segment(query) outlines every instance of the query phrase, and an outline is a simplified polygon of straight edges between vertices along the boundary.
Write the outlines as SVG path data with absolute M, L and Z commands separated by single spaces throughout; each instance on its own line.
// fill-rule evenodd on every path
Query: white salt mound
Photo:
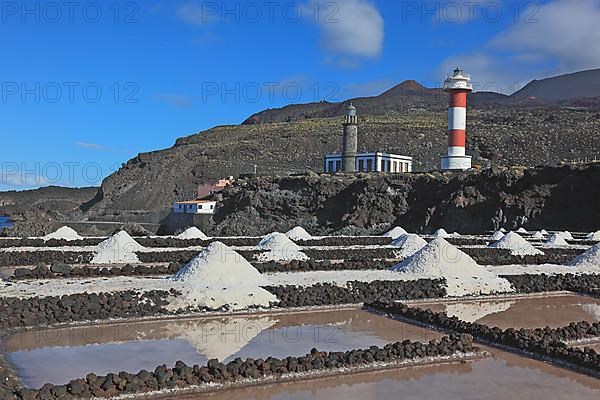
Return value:
M 545 235 L 540 231 L 538 231 L 534 233 L 531 237 L 535 239 L 544 239 L 545 237 Z
M 433 235 L 434 237 L 439 238 L 443 238 L 448 237 L 450 236 L 447 231 L 443 228 L 439 228 Z
M 577 257 L 569 263 L 570 266 L 574 266 L 582 270 L 600 271 L 600 243 L 593 246 L 585 252 Z
M 528 233 L 528 232 L 525 228 L 521 227 L 515 232 L 520 233 Z
M 472 258 L 442 238 L 436 238 L 415 254 L 395 266 L 391 270 L 399 273 L 416 274 L 434 278 L 442 278 L 446 280 L 448 296 L 459 296 L 496 293 L 504 293 L 513 291 L 511 284 L 506 280 L 501 278 L 477 264 Z
M 496 231 L 490 236 L 490 240 L 496 241 L 499 240 L 505 236 L 504 233 L 500 231 Z
M 393 246 L 400 247 L 400 249 L 395 253 L 398 258 L 405 258 L 411 256 L 420 250 L 428 244 L 424 239 L 419 236 L 415 234 L 405 234 L 394 240 L 391 244 Z
M 201 230 L 196 227 L 191 227 L 189 228 L 188 228 L 183 232 L 176 236 L 178 240 L 179 239 L 198 239 L 205 240 L 210 238 L 201 231 Z
M 264 253 L 262 253 L 257 257 L 261 261 L 278 261 L 307 260 L 308 256 L 301 251 L 301 248 L 297 245 L 284 234 L 278 232 L 274 232 L 265 236 L 260 242 L 257 247 L 262 250 L 268 250 Z
M 544 229 L 543 228 L 540 232 L 544 235 L 549 235 L 549 233 Z
M 393 239 L 397 239 L 403 235 L 407 234 L 407 231 L 402 228 L 403 227 L 396 226 L 382 235 L 382 236 L 387 237 L 389 237 Z
M 569 246 L 564 237 L 564 236 L 557 234 L 552 234 L 549 239 L 545 241 L 544 246 L 552 247 L 557 246 Z
M 140 261 L 135 253 L 144 249 L 145 248 L 138 243 L 125 231 L 120 231 L 103 242 L 102 242 L 96 246 L 96 253 L 91 262 L 93 264 L 111 264 L 134 263 L 139 263 Z
M 516 232 L 509 232 L 501 239 L 489 245 L 488 247 L 493 248 L 507 249 L 510 250 L 512 255 L 518 255 L 522 256 L 529 255 L 540 255 L 544 254 L 542 251 L 536 248 Z
M 184 266 L 171 278 L 176 281 L 188 282 L 208 287 L 233 286 L 265 286 L 269 284 L 268 280 L 255 268 L 238 253 L 221 242 L 213 242 L 203 251 Z
M 586 237 L 586 239 L 591 240 L 596 240 L 600 241 L 600 230 L 595 232 L 589 233 Z
M 566 240 L 573 240 L 573 238 L 572 234 L 568 231 L 563 231 L 565 232 L 559 232 L 556 234 Z
M 51 239 L 61 239 L 70 241 L 71 240 L 79 240 L 84 238 L 78 234 L 75 230 L 67 226 L 62 226 L 54 232 L 47 235 L 43 237 L 44 242 Z
M 298 240 L 301 241 L 305 240 L 309 240 L 313 238 L 312 235 L 307 232 L 304 228 L 300 226 L 296 226 L 290 230 L 285 234 L 288 238 L 294 241 Z
M 244 309 L 250 306 L 269 306 L 271 302 L 276 302 L 277 298 L 260 286 L 268 286 L 270 281 L 240 255 L 229 247 L 220 242 L 214 242 L 182 268 L 179 272 L 172 277 L 173 281 L 181 283 L 182 295 L 172 298 L 168 307 L 173 310 L 182 309 L 189 307 L 207 307 L 211 309 L 217 309 L 225 306 L 232 310 Z

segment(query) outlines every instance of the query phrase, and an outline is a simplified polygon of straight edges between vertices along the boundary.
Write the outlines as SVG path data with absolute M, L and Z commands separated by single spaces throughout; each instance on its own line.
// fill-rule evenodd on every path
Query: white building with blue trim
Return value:
M 369 153 L 360 153 L 356 154 L 356 172 L 386 172 L 395 173 L 412 172 L 412 157 L 394 154 L 379 152 L 373 152 Z M 342 154 L 326 154 L 324 160 L 324 169 L 325 173 L 333 173 L 342 172 Z
M 413 157 L 381 152 L 356 153 L 358 141 L 358 119 L 356 109 L 351 102 L 346 109 L 346 113 L 343 125 L 344 130 L 343 139 L 343 152 L 340 154 L 326 154 L 324 157 L 324 173 L 334 173 L 343 172 L 347 173 L 360 172 L 374 172 L 405 173 L 412 172 Z

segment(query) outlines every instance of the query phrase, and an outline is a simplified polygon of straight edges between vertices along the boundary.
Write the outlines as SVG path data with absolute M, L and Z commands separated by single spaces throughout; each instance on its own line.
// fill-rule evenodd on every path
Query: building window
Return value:
M 366 171 L 368 172 L 373 171 L 373 160 L 371 159 L 367 159 L 366 164 Z
M 342 171 L 341 170 L 341 160 L 337 160 L 336 162 L 335 160 L 335 165 L 334 172 Z
M 328 161 L 328 168 L 327 166 L 328 171 L 326 172 L 335 172 L 335 166 L 334 168 L 335 162 L 333 161 Z
M 358 161 L 358 170 L 359 172 L 363 171 L 364 167 L 364 160 L 360 159 Z

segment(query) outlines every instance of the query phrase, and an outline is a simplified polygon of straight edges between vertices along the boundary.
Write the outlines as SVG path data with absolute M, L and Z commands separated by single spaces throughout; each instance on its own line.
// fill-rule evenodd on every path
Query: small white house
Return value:
M 214 210 L 216 206 L 216 201 L 202 200 L 194 200 L 190 201 L 186 201 L 178 202 L 173 203 L 173 213 L 198 214 L 214 214 Z
M 360 153 L 356 155 L 356 172 L 389 172 L 393 173 L 412 172 L 412 157 L 379 152 L 371 153 Z M 325 173 L 335 173 L 342 171 L 342 154 L 325 154 L 324 169 Z

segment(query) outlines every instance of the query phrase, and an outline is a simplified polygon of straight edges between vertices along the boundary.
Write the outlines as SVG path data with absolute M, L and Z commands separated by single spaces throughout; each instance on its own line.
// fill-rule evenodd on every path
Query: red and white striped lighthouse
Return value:
M 447 77 L 444 83 L 444 90 L 449 92 L 448 127 L 448 148 L 447 155 L 443 156 L 441 162 L 441 170 L 467 170 L 471 168 L 471 156 L 466 155 L 465 149 L 466 143 L 466 122 L 467 96 L 473 89 L 470 80 L 470 76 L 457 67 L 454 71 L 452 76 Z

